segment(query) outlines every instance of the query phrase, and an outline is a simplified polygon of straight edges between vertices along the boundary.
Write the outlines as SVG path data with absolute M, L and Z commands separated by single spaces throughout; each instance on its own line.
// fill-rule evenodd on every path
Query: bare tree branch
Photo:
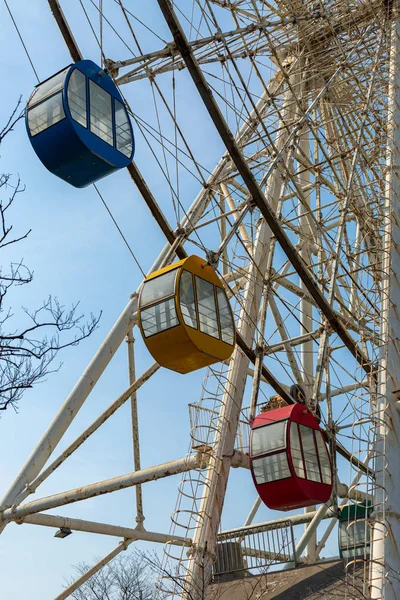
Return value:
M 127 555 L 121 555 L 103 567 L 100 571 L 95 574 L 77 590 L 70 596 L 74 600 L 155 600 L 156 596 L 156 592 L 154 582 L 157 574 L 152 570 L 151 566 L 146 560 L 144 556 L 139 553 L 134 553 Z M 90 567 L 87 563 L 81 563 L 74 567 L 79 577 L 87 572 Z M 157 600 L 162 600 L 163 596 L 157 596 Z M 73 580 L 67 582 L 67 585 L 71 585 Z
M 24 110 L 20 108 L 22 101 L 22 96 L 20 96 L 16 105 L 10 117 L 5 125 L 1 131 L 0 129 L 0 144 L 5 136 L 12 131 L 14 127 L 19 120 L 23 118 L 24 114 Z
M 39 308 L 33 309 L 6 306 L 7 294 L 11 289 L 31 283 L 34 275 L 22 259 L 5 267 L 0 262 L 0 412 L 11 406 L 15 409 L 26 390 L 45 379 L 47 375 L 58 370 L 62 364 L 55 365 L 55 360 L 60 350 L 70 346 L 74 346 L 92 334 L 98 325 L 101 313 L 97 316 L 92 315 L 85 321 L 83 314 L 78 314 L 79 301 L 68 309 L 54 297 L 50 295 Z M 6 197 L 0 197 L 0 250 L 18 243 L 27 238 L 31 232 L 30 228 L 26 233 L 14 234 L 12 225 L 8 224 L 8 215 L 19 195 L 25 191 L 25 187 L 21 183 L 19 175 L 14 184 L 10 174 L 1 174 L 0 179 L 0 193 Z M 16 106 L 6 124 L 0 131 L 0 144 L 23 116 L 20 97 Z M 16 320 L 21 325 L 14 329 L 13 325 Z

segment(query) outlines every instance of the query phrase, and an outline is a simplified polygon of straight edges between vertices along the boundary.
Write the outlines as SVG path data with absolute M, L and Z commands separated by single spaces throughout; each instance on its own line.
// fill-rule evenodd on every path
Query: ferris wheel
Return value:
M 268 572 L 317 563 L 334 532 L 336 553 L 344 563 L 343 590 L 353 598 L 400 599 L 398 449 L 400 376 L 399 263 L 400 190 L 397 172 L 400 142 L 400 3 L 396 0 L 235 0 L 154 1 L 138 8 L 120 0 L 79 0 L 81 13 L 98 55 L 82 56 L 75 17 L 67 19 L 59 0 L 47 0 L 73 62 L 38 84 L 26 105 L 27 141 L 49 172 L 79 189 L 97 182 L 125 168 L 167 242 L 162 252 L 148 248 L 153 264 L 57 416 L 2 501 L 1 528 L 14 521 L 122 537 L 115 549 L 55 599 L 67 598 L 96 571 L 138 539 L 164 544 L 163 572 L 157 584 L 160 594 L 198 600 L 221 581 L 259 576 L 260 587 Z M 190 406 L 189 453 L 172 462 L 141 468 L 136 392 L 164 368 L 174 372 L 174 401 L 177 405 L 183 376 L 202 369 L 203 380 Z M 37 500 L 28 497 L 127 401 L 132 401 L 135 472 Z M 131 385 L 57 458 L 50 456 L 127 335 Z M 41 512 L 135 485 L 137 529 L 49 515 Z M 144 530 L 143 484 L 172 475 L 180 476 L 176 498 L 170 500 L 172 516 L 163 533 Z M 226 492 L 238 474 L 255 496 L 251 507 Z M 138 376 L 134 368 L 133 339 L 151 365 Z M 222 528 L 223 514 L 235 500 L 238 525 L 233 529 Z M 152 190 L 152 171 L 163 181 L 161 197 Z M 282 512 L 260 522 L 258 516 L 263 507 Z M 124 239 L 136 261 L 135 244 Z M 174 419 L 168 425 L 173 436 Z

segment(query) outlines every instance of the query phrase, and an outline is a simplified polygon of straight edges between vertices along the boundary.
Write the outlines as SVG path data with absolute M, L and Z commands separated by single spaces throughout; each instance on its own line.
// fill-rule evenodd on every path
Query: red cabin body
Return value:
M 252 423 L 250 442 L 250 465 L 254 483 L 261 499 L 269 508 L 279 510 L 290 510 L 327 502 L 332 494 L 332 467 L 327 447 L 321 430 L 316 419 L 303 404 L 294 404 L 289 406 L 259 414 Z

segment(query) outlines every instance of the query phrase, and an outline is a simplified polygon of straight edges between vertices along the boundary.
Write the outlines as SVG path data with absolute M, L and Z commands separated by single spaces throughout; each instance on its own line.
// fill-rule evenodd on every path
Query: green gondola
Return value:
M 339 551 L 340 557 L 346 560 L 351 560 L 357 558 L 368 558 L 370 546 L 370 528 L 368 523 L 368 519 L 372 511 L 372 503 L 368 502 L 349 504 L 341 507 L 339 518 Z

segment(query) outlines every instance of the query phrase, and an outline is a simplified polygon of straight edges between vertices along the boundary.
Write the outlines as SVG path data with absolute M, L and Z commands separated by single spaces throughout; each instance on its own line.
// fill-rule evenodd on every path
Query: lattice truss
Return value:
M 289 524 L 312 522 L 314 529 L 323 518 L 332 518 L 318 546 L 313 535 L 296 537 L 295 559 L 299 562 L 306 547 L 309 559 L 315 561 L 335 526 L 337 506 L 352 501 L 371 500 L 377 513 L 383 509 L 382 482 L 374 479 L 374 467 L 384 456 L 384 446 L 377 443 L 384 420 L 379 384 L 382 378 L 379 354 L 385 329 L 385 259 L 389 251 L 385 202 L 388 195 L 387 154 L 389 58 L 393 17 L 391 3 L 383 0 L 235 0 L 174 1 L 175 25 L 161 17 L 156 2 L 136 3 L 82 1 L 89 34 L 95 37 L 105 65 L 124 94 L 142 147 L 147 165 L 143 172 L 146 179 L 153 170 L 164 180 L 163 197 L 156 198 L 168 220 L 175 246 L 206 256 L 226 283 L 242 342 L 229 363 L 207 371 L 199 402 L 190 406 L 192 430 L 189 455 L 181 482 L 170 534 L 179 545 L 166 544 L 165 568 L 175 572 L 159 584 L 169 595 L 203 597 L 216 554 L 216 542 L 231 464 L 246 468 L 250 416 L 275 395 L 292 402 L 291 385 L 298 384 L 305 390 L 308 404 L 313 411 L 320 410 L 338 472 L 333 496 L 329 504 Z M 8 518 L 21 518 L 43 509 L 43 505 L 18 505 L 29 493 L 21 488 L 8 497 Z M 153 266 L 158 267 L 176 257 L 168 244 Z M 275 560 L 278 554 L 264 548 L 258 558 Z M 361 576 L 364 590 L 372 580 L 367 567 Z M 136 318 L 125 318 L 121 340 Z M 256 520 L 257 502 L 246 524 Z M 158 0 L 165 16 L 170 3 Z M 157 369 L 152 366 L 136 387 Z M 222 158 L 216 164 L 212 162 L 220 149 Z M 70 16 L 69 29 L 74 32 L 74 18 Z M 179 42 L 180 27 L 187 37 Z M 54 12 L 59 3 L 49 2 Z M 349 576 L 349 591 L 355 581 Z M 119 405 L 131 395 L 127 392 Z

